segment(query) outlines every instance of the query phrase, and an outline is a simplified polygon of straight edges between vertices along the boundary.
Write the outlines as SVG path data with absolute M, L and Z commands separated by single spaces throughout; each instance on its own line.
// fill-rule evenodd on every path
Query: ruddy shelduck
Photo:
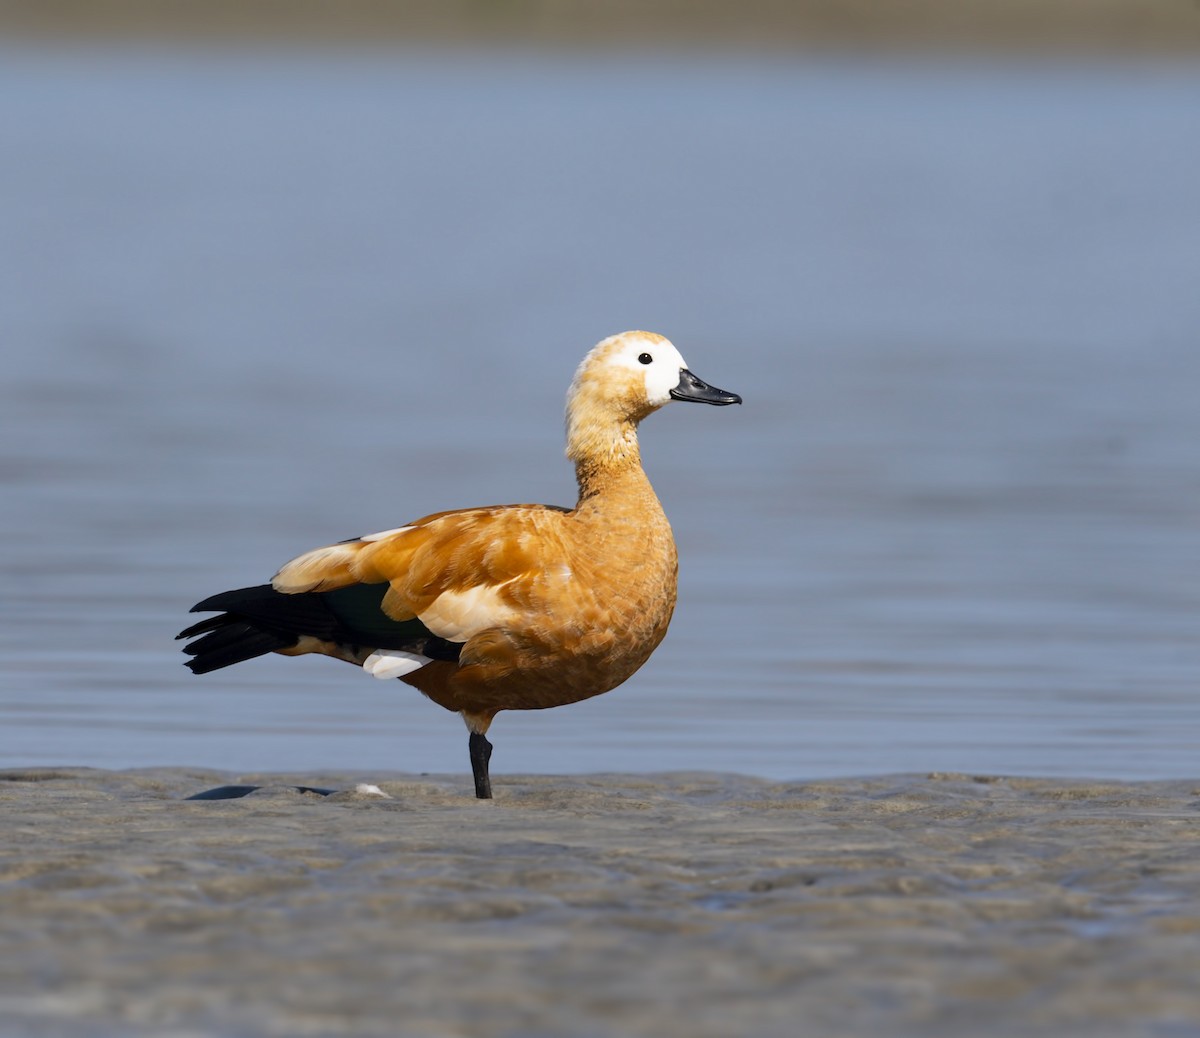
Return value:
M 664 638 L 677 598 L 677 553 L 669 523 L 641 465 L 637 433 L 639 422 L 672 400 L 724 405 L 742 403 L 739 395 L 714 388 L 693 375 L 669 339 L 636 330 L 605 339 L 587 354 L 570 385 L 566 410 L 567 457 L 575 464 L 579 496 L 575 508 L 524 504 L 436 512 L 400 527 L 311 550 L 284 565 L 269 584 L 225 592 L 200 601 L 191 611 L 220 611 L 183 631 L 191 671 L 202 674 L 271 652 L 287 655 L 318 653 L 352 663 L 378 678 L 398 678 L 465 720 L 477 797 L 491 798 L 488 729 L 498 711 L 548 708 L 575 702 L 612 690 L 638 670 Z

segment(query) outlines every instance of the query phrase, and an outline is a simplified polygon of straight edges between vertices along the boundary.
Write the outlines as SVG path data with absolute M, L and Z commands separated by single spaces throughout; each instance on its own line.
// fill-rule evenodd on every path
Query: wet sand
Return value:
M 1 772 L 0 1017 L 5 1035 L 155 1034 L 484 1036 L 1109 1035 L 1191 1035 L 1200 1026 L 1200 782 L 1120 783 L 935 775 L 786 783 L 712 774 L 496 778 L 497 800 L 475 802 L 465 777 L 228 774 L 180 768 L 118 772 L 71 768 Z M 236 782 L 261 787 L 240 799 L 187 800 L 190 796 Z M 332 795 L 296 792 L 296 784 L 340 790 Z M 353 790 L 375 782 L 387 797 Z

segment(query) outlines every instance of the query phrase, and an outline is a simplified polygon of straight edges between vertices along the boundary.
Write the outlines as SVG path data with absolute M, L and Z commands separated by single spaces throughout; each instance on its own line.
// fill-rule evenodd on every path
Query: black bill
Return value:
M 687 369 L 681 369 L 679 383 L 669 391 L 671 397 L 677 400 L 707 403 L 717 405 L 739 404 L 743 401 L 739 395 L 710 386 Z

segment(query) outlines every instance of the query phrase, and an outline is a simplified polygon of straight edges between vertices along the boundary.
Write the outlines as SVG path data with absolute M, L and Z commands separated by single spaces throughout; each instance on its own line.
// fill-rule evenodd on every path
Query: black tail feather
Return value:
M 225 625 L 228 621 L 228 614 L 207 618 L 187 628 L 176 636 L 176 640 L 192 638 L 217 629 Z M 187 646 L 183 651 L 187 652 Z
M 216 618 L 222 626 L 184 647 L 184 652 L 195 657 L 184 664 L 195 674 L 203 674 L 254 658 L 282 648 L 287 648 L 296 644 L 298 640 L 297 636 L 258 629 L 228 614 Z
M 192 606 L 191 612 L 221 611 L 252 621 L 261 621 L 285 630 L 325 635 L 332 633 L 331 626 L 334 620 L 319 593 L 284 594 L 276 590 L 269 584 L 218 593 Z
M 275 640 L 283 640 L 282 648 L 295 643 L 295 637 L 279 632 L 266 631 L 236 619 L 228 614 L 220 616 L 221 626 L 184 647 L 183 651 L 187 654 L 193 656 L 228 650 L 246 642 L 249 636 L 258 635 L 273 636 Z
M 309 620 L 325 611 L 307 595 L 288 596 L 275 591 L 269 584 L 220 593 L 205 599 L 192 608 L 191 612 L 220 611 L 219 615 L 204 619 L 180 632 L 178 639 L 197 639 L 182 648 L 192 658 L 184 664 L 196 674 L 204 674 L 278 650 L 296 645 Z
M 203 674 L 274 651 L 295 646 L 303 635 L 346 648 L 352 657 L 362 649 L 403 649 L 424 654 L 434 659 L 456 661 L 462 646 L 434 636 L 419 620 L 392 621 L 381 609 L 387 583 L 354 585 L 328 592 L 281 593 L 268 584 L 228 591 L 209 597 L 193 607 L 192 612 L 214 611 L 220 614 L 200 621 L 181 632 L 178 639 L 195 639 L 182 650 L 194 658 L 185 663 L 195 674 Z

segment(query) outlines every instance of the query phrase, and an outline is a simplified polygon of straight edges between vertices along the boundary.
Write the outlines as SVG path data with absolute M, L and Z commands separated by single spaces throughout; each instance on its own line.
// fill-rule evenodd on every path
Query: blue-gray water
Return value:
M 0 574 L 0 764 L 196 764 L 238 769 L 467 770 L 463 725 L 398 682 L 377 682 L 329 660 L 266 658 L 200 680 L 184 670 L 173 637 L 200 596 L 264 579 L 296 552 L 443 508 L 529 499 L 572 504 L 571 470 L 561 455 L 561 399 L 578 358 L 600 336 L 634 326 L 669 334 L 701 377 L 744 394 L 743 409 L 668 408 L 643 426 L 643 455 L 681 544 L 681 600 L 668 641 L 627 686 L 583 705 L 497 719 L 494 773 L 715 768 L 780 778 L 931 769 L 1154 778 L 1200 774 L 1200 69 L 1194 66 L 907 64 L 866 59 L 582 54 L 36 52 L 0 50 Z

